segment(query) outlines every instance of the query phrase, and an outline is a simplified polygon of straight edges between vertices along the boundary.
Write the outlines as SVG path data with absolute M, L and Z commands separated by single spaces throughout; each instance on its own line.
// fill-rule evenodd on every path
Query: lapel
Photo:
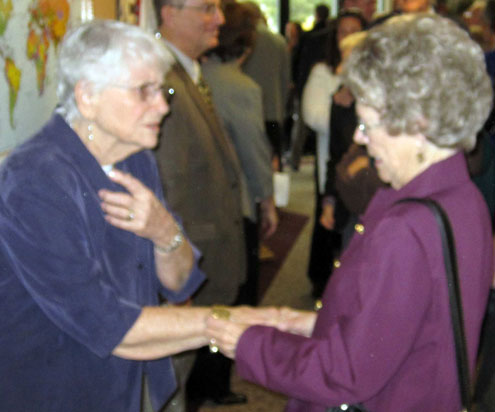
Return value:
M 232 143 L 221 123 L 213 105 L 208 104 L 188 74 L 178 61 L 171 70 L 179 79 L 184 86 L 187 94 L 192 100 L 209 127 L 215 144 L 224 158 L 226 164 L 231 166 L 233 174 L 238 177 L 240 172 L 240 164 L 236 153 Z

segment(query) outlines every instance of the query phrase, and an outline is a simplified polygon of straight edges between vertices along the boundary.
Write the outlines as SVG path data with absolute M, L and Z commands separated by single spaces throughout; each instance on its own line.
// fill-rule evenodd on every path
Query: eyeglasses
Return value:
M 189 9 L 197 10 L 202 13 L 208 15 L 213 15 L 217 13 L 217 11 L 221 11 L 221 8 L 215 3 L 211 2 L 209 3 L 205 3 L 197 5 L 187 5 L 177 6 L 178 8 Z
M 369 136 L 369 133 L 374 129 L 380 126 L 380 123 L 377 123 L 370 126 L 366 125 L 366 123 L 361 120 L 359 120 L 357 124 L 358 131 L 359 130 L 363 135 L 368 136 Z
M 165 101 L 170 104 L 175 93 L 175 90 L 171 87 L 164 84 L 160 84 L 149 82 L 147 82 L 137 86 L 111 85 L 111 87 L 115 87 L 127 90 L 135 91 L 140 99 L 143 103 L 152 103 L 157 96 L 161 93 Z

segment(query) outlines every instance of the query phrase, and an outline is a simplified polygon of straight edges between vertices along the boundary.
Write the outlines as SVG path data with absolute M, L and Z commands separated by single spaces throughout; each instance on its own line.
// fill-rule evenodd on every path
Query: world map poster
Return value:
M 0 0 L 0 97 L 1 101 L 0 120 L 0 158 L 16 145 L 30 137 L 34 133 L 48 120 L 56 104 L 56 80 L 55 75 L 57 47 L 69 27 L 79 16 L 75 17 L 70 8 L 79 2 L 68 0 Z

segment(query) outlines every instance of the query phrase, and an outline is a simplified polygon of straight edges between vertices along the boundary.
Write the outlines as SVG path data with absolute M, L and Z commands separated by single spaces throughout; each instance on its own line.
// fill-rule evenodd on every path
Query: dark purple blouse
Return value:
M 242 335 L 236 352 L 237 366 L 240 376 L 291 396 L 287 409 L 291 412 L 324 412 L 328 406 L 360 402 L 371 412 L 452 412 L 460 410 L 460 399 L 458 387 L 446 281 L 438 228 L 430 209 L 418 204 L 395 204 L 398 200 L 407 197 L 431 197 L 440 203 L 449 216 L 455 236 L 470 362 L 474 366 L 480 330 L 492 278 L 492 242 L 489 214 L 484 200 L 468 177 L 464 156 L 460 153 L 434 165 L 399 190 L 379 189 L 362 217 L 360 230 L 354 235 L 324 293 L 323 303 L 311 338 L 284 333 L 268 327 L 253 326 Z
M 177 386 L 169 357 L 147 362 L 122 359 L 111 354 L 141 313 L 142 306 L 159 305 L 159 294 L 172 303 L 186 300 L 202 283 L 204 276 L 197 266 L 199 251 L 194 250 L 196 263 L 188 281 L 182 290 L 174 292 L 163 287 L 156 276 L 152 242 L 106 223 L 97 192 L 103 188 L 119 192 L 125 189 L 110 180 L 73 131 L 60 116 L 55 115 L 38 134 L 15 150 L 0 167 L 0 409 L 7 411 L 78 412 L 139 411 L 143 372 L 148 375 L 152 403 L 156 409 L 164 403 Z M 119 169 L 132 174 L 147 186 L 164 202 L 157 170 L 153 156 L 149 151 L 142 151 L 115 165 Z

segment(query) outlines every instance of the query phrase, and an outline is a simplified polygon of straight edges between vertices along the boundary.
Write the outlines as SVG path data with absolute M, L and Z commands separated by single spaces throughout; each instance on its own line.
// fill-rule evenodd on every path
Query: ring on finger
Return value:
M 210 353 L 218 353 L 219 351 L 219 349 L 217 345 L 216 344 L 216 340 L 213 338 L 211 338 L 209 344 L 209 349 Z
M 131 209 L 129 209 L 127 217 L 127 220 L 130 221 L 134 220 L 135 216 L 134 211 Z

